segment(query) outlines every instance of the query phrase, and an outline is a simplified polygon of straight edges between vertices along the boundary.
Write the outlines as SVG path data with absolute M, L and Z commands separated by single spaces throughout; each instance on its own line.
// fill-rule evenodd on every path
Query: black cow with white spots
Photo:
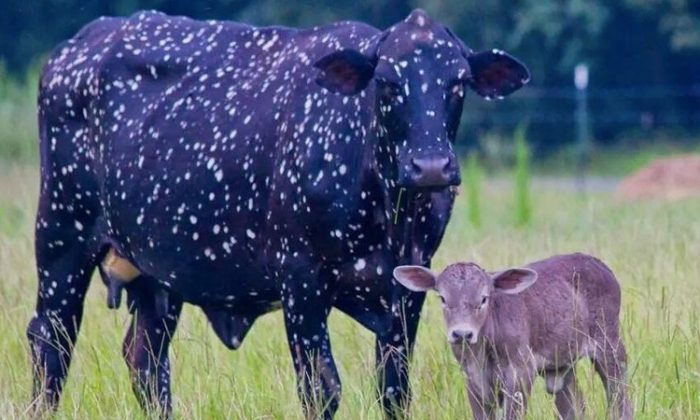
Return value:
M 418 10 L 385 31 L 354 21 L 302 30 L 279 27 L 256 27 L 225 21 L 199 21 L 147 11 L 127 18 L 102 18 L 87 25 L 75 37 L 55 48 L 40 80 L 41 191 L 36 226 L 36 252 L 39 280 L 37 310 L 28 328 L 34 368 L 36 402 L 43 408 L 57 406 L 81 320 L 86 289 L 97 266 L 109 288 L 109 306 L 119 306 L 122 287 L 126 289 L 129 308 L 135 315 L 124 342 L 124 354 L 140 404 L 167 416 L 171 413 L 168 349 L 184 301 L 202 308 L 225 346 L 237 348 L 258 316 L 282 307 L 290 351 L 298 379 L 298 390 L 308 416 L 332 417 L 339 403 L 341 386 L 331 349 L 326 319 L 333 307 L 343 311 L 376 334 L 376 355 L 383 406 L 389 417 L 406 410 L 410 397 L 407 366 L 425 294 L 407 291 L 392 280 L 393 267 L 404 264 L 429 266 L 447 225 L 460 175 L 453 146 L 467 87 L 488 98 L 500 98 L 520 88 L 530 77 L 522 64 L 500 51 L 472 52 L 447 29 Z

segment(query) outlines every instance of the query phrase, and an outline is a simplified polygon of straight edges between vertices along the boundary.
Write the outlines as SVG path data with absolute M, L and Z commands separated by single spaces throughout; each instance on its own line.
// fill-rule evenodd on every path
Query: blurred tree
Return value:
M 700 0 L 492 0 L 488 2 L 473 0 L 323 0 L 312 3 L 277 0 L 45 0 L 41 1 L 3 0 L 3 11 L 0 15 L 0 60 L 12 74 L 21 75 L 61 40 L 69 38 L 84 24 L 101 15 L 128 15 L 140 9 L 152 9 L 199 18 L 233 19 L 263 25 L 309 26 L 345 19 L 361 20 L 383 29 L 405 17 L 413 7 L 423 7 L 435 18 L 448 26 L 474 50 L 498 47 L 507 49 L 526 63 L 532 72 L 532 83 L 509 100 L 497 104 L 471 100 L 465 109 L 460 144 L 475 143 L 476 138 L 487 132 L 493 134 L 496 127 L 508 135 L 524 118 L 528 120 L 528 137 L 535 145 L 534 152 L 572 140 L 573 106 L 572 69 L 579 62 L 586 62 L 591 68 L 591 94 L 593 133 L 597 139 L 612 140 L 621 132 L 635 126 L 671 126 L 700 130 L 696 109 L 700 108 L 700 69 L 697 56 L 700 51 Z
M 655 16 L 657 21 L 657 27 L 660 32 L 669 36 L 670 46 L 673 50 L 677 50 L 692 49 L 696 50 L 700 49 L 700 2 L 693 0 L 625 0 L 625 2 L 630 8 L 635 9 L 649 16 Z

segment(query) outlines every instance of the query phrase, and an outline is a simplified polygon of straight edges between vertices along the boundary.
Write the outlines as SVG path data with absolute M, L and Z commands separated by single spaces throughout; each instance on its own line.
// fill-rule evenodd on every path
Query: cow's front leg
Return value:
M 383 409 L 386 417 L 391 419 L 406 417 L 410 403 L 411 395 L 408 366 L 416 335 L 421 310 L 425 297 L 424 293 L 411 293 L 392 306 L 392 321 L 390 329 L 382 334 L 377 334 L 376 343 L 376 364 Z
M 134 392 L 142 408 L 147 412 L 162 418 L 169 418 L 171 414 L 170 371 L 168 352 L 169 345 L 176 328 L 178 319 L 182 308 L 182 301 L 172 296 L 166 297 L 162 292 L 150 290 L 145 287 L 143 278 L 139 278 L 131 285 L 127 289 L 130 310 L 133 314 L 132 319 L 123 344 L 123 355 L 130 371 L 131 380 Z
M 331 306 L 329 298 L 328 284 L 319 280 L 318 272 L 306 267 L 288 271 L 283 283 L 282 302 L 289 346 L 297 376 L 297 389 L 307 418 L 332 418 L 338 407 L 341 391 L 341 384 L 331 351 L 331 345 L 327 327 L 327 320 Z

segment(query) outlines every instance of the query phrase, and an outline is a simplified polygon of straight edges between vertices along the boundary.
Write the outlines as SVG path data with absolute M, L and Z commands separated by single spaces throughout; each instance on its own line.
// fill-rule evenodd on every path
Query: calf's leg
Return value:
M 535 375 L 535 371 L 524 361 L 516 364 L 512 364 L 502 367 L 499 373 L 503 400 L 503 418 L 507 420 L 520 419 L 524 418 L 527 408 L 527 403 L 534 379 Z
M 468 397 L 473 416 L 475 420 L 480 420 L 495 419 L 497 412 L 497 397 L 494 388 L 482 389 L 480 387 L 475 385 L 470 382 L 467 387 Z
M 556 407 L 560 419 L 569 420 L 580 418 L 584 418 L 585 403 L 582 395 L 576 381 L 574 368 L 570 368 L 564 375 L 562 379 L 563 383 L 561 388 L 554 393 Z
M 123 343 L 123 355 L 129 369 L 133 389 L 141 407 L 147 412 L 162 418 L 169 418 L 171 414 L 170 371 L 168 352 L 170 342 L 175 331 L 182 306 L 182 301 L 171 295 L 165 303 L 157 293 L 147 288 L 145 278 L 142 277 L 127 287 L 129 309 L 132 314 L 132 319 Z
M 602 381 L 605 388 L 608 404 L 609 415 L 613 418 L 626 420 L 633 418 L 633 410 L 627 394 L 626 373 L 626 366 L 627 360 L 626 351 L 624 345 L 619 337 L 615 336 L 608 336 L 599 343 L 595 356 L 593 358 L 593 364 Z

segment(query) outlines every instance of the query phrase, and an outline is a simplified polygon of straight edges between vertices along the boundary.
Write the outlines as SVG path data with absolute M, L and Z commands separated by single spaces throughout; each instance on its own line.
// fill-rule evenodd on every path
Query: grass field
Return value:
M 434 264 L 438 269 L 455 260 L 472 260 L 492 269 L 523 263 L 557 253 L 584 251 L 600 256 L 616 272 L 623 287 L 623 333 L 629 353 L 629 382 L 637 419 L 696 418 L 700 412 L 700 230 L 700 199 L 671 204 L 649 203 L 635 205 L 615 203 L 609 196 L 592 194 L 582 199 L 572 193 L 534 188 L 534 219 L 527 228 L 515 228 L 512 190 L 486 181 L 482 202 L 483 225 L 478 229 L 469 225 L 464 194 L 460 197 L 446 237 Z M 233 353 L 220 344 L 198 309 L 187 306 L 172 348 L 173 384 L 176 417 L 190 419 L 233 418 L 301 418 L 301 411 L 295 393 L 293 372 L 280 311 L 260 318 L 240 350 Z M 32 242 L 32 229 L 37 187 L 37 169 L 0 164 L 0 359 L 0 418 L 23 417 L 30 393 L 30 371 L 24 328 L 33 310 L 36 288 Z M 94 281 L 86 303 L 84 322 L 58 418 L 142 418 L 128 381 L 127 369 L 120 355 L 121 342 L 127 323 L 127 310 L 109 311 L 105 304 L 106 290 L 99 281 Z M 431 295 L 424 311 L 411 372 L 415 395 L 412 412 L 415 419 L 466 418 L 470 413 L 461 375 L 446 342 L 438 301 Z M 343 382 L 343 397 L 338 419 L 380 419 L 382 413 L 375 401 L 373 336 L 345 316 L 334 312 L 330 323 L 335 354 Z M 578 371 L 591 419 L 604 416 L 604 391 L 589 362 L 581 362 Z M 539 379 L 533 392 L 528 419 L 554 418 L 554 406 Z

